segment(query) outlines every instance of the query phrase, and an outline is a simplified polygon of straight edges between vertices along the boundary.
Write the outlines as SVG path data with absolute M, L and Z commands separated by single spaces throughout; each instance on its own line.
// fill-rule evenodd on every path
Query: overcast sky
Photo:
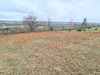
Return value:
M 88 22 L 99 22 L 100 24 L 100 0 L 0 0 L 0 19 L 21 19 L 28 14 L 32 12 L 34 12 L 34 13 L 38 18 L 38 20 L 47 20 L 47 17 L 51 17 L 53 21 L 67 21 L 67 22 L 71 20 L 69 19 L 74 19 L 74 21 L 76 21 L 81 22 L 85 16 L 86 18 L 87 16 Z

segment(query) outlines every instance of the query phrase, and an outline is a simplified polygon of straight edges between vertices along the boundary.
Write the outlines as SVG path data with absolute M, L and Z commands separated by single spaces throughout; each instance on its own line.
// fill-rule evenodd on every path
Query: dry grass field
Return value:
M 18 34 L 4 35 L 0 35 L 0 75 L 100 75 L 100 31 L 94 31 L 76 32 L 63 32 L 55 31 L 49 32 L 40 32 L 28 33 Z

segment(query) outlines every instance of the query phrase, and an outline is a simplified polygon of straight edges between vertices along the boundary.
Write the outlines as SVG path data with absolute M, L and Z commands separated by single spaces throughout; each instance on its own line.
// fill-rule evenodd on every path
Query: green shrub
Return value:
M 95 30 L 98 30 L 96 27 Z
M 87 31 L 85 29 L 82 31 Z
M 8 28 L 4 28 L 4 30 L 8 31 L 10 29 Z
M 88 27 L 86 28 L 91 29 L 93 27 Z
M 77 31 L 82 31 L 82 28 L 78 28 Z

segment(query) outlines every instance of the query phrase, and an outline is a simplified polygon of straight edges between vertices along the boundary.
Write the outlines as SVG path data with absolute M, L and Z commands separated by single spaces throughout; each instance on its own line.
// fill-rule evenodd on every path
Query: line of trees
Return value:
M 34 32 L 36 28 L 40 25 L 39 21 L 38 21 L 36 16 L 32 13 L 28 15 L 29 16 L 24 17 L 23 21 L 23 25 L 27 26 L 28 27 L 29 27 L 30 32 Z M 51 20 L 48 16 L 48 27 L 49 31 L 52 31 L 54 27 L 51 25 Z
M 17 28 L 8 28 L 0 29 L 0 35 L 1 33 L 4 34 L 8 34 L 23 33 L 31 32 L 40 31 L 50 31 L 57 30 L 55 31 L 59 30 L 63 30 L 70 31 L 74 30 L 81 31 L 85 31 L 87 27 L 88 28 L 92 28 L 88 26 L 90 25 L 88 25 L 86 17 L 84 19 L 82 23 L 83 24 L 78 24 L 73 22 L 73 20 L 72 18 L 70 23 L 69 21 L 69 27 L 68 28 L 65 26 L 57 26 L 52 24 L 52 21 L 50 17 L 47 18 L 48 22 L 47 20 L 46 26 L 44 22 L 42 25 L 42 22 L 41 24 L 39 20 L 38 22 L 38 18 L 32 13 L 30 13 L 30 14 L 23 18 L 23 26 L 19 28 L 15 27 Z M 44 29 L 42 28 L 39 27 L 44 27 Z M 95 30 L 97 30 L 96 28 Z
M 37 20 L 37 17 L 33 13 L 30 14 L 28 16 L 24 17 L 24 19 L 23 19 L 23 25 L 27 26 L 27 27 L 29 27 L 30 32 L 36 31 L 35 30 L 40 24 L 39 21 Z M 77 31 L 82 31 L 83 28 L 85 30 L 87 27 L 88 25 L 86 17 L 84 18 L 84 21 L 82 22 L 81 26 L 77 29 Z M 47 22 L 49 23 L 47 25 L 48 25 L 48 30 L 51 31 L 54 29 L 54 26 L 52 26 L 52 24 L 51 24 L 51 19 L 48 17 L 48 21 Z M 68 29 L 70 31 L 76 27 L 76 23 L 74 24 L 72 22 L 70 22 L 70 25 L 73 27 Z M 72 21 L 72 20 L 71 20 Z

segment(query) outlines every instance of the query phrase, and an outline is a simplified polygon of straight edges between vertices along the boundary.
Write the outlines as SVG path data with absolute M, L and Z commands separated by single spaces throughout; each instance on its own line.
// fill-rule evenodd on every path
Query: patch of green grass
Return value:
M 16 48 L 15 48 L 11 45 L 8 46 L 8 44 L 4 44 L 0 45 L 0 53 L 7 53 L 5 52 L 10 53 L 8 52 L 13 53 L 17 53 Z
M 2 34 L 0 34 L 0 35 L 4 35 Z
M 14 40 L 12 39 L 4 39 L 0 40 L 1 41 L 9 41 L 6 43 L 0 44 L 0 53 L 10 53 L 8 52 L 12 53 L 16 53 L 17 52 L 16 49 L 13 44 Z
M 81 42 L 80 41 L 79 41 L 72 42 L 76 45 L 81 44 Z
M 3 49 L 4 51 L 6 49 L 5 45 L 6 46 L 5 44 L 0 44 L 0 53 Z
M 6 46 L 8 45 L 0 45 L 0 54 L 3 53 L 17 53 L 16 49 L 12 47 L 7 48 Z
M 63 27 L 66 28 L 73 28 L 71 27 Z
M 10 58 L 6 60 L 6 62 L 9 66 L 17 68 L 19 68 L 20 61 L 18 59 L 12 58 Z
M 86 29 L 86 31 L 95 31 L 95 28 L 90 28 L 92 29 Z M 97 30 L 100 30 L 100 28 L 97 28 Z

